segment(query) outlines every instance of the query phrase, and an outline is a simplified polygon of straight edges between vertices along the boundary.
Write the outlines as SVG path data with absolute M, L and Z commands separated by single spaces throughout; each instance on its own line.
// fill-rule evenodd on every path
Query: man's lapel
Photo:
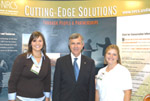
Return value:
M 83 73 L 86 67 L 85 64 L 86 66 L 86 60 L 84 56 L 82 54 L 81 57 L 81 62 L 79 75 L 78 80 L 82 77 L 82 73 Z
M 71 77 L 72 77 L 72 80 L 76 81 L 75 78 L 74 72 L 74 68 L 72 64 L 71 55 L 69 54 L 67 59 L 67 63 L 66 61 L 68 69 Z

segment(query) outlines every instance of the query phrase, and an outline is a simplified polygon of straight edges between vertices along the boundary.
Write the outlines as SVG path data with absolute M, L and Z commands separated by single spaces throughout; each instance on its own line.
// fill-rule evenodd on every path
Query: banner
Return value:
M 147 0 L 82 0 L 76 1 L 72 0 L 66 1 L 62 0 L 58 1 L 52 0 L 10 0 L 1 0 L 0 3 L 0 15 L 16 16 L 23 17 L 50 18 L 90 18 L 107 17 L 126 16 L 133 15 L 146 14 L 150 13 L 150 2 Z

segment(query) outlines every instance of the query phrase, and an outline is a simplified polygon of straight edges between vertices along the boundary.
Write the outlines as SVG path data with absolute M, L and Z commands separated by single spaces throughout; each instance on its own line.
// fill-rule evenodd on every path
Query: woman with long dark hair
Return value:
M 36 31 L 31 34 L 28 45 L 28 51 L 18 56 L 17 57 L 13 65 L 11 74 L 8 85 L 8 100 L 11 101 L 49 101 L 50 93 L 50 75 L 51 69 L 50 60 L 46 55 L 46 45 L 44 37 L 41 32 Z

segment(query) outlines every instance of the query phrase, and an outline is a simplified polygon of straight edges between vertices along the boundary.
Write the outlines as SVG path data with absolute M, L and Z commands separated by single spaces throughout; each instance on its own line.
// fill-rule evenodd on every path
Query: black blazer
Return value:
M 95 101 L 95 67 L 94 60 L 92 60 L 92 59 L 82 55 L 81 58 L 81 63 L 80 70 L 79 74 L 78 81 L 75 80 L 74 71 L 71 59 L 71 55 L 70 54 L 59 58 L 56 63 L 56 67 L 54 76 L 54 80 L 53 93 L 52 101 Z

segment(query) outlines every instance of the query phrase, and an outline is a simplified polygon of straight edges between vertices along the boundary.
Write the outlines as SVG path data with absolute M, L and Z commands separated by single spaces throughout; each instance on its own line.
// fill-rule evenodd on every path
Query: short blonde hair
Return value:
M 113 45 L 110 45 L 106 48 L 105 53 L 104 60 L 104 64 L 108 64 L 106 60 L 106 56 L 107 52 L 111 49 L 115 49 L 117 52 L 118 58 L 117 63 L 121 64 L 121 61 L 119 48 L 117 45 L 111 44 Z

